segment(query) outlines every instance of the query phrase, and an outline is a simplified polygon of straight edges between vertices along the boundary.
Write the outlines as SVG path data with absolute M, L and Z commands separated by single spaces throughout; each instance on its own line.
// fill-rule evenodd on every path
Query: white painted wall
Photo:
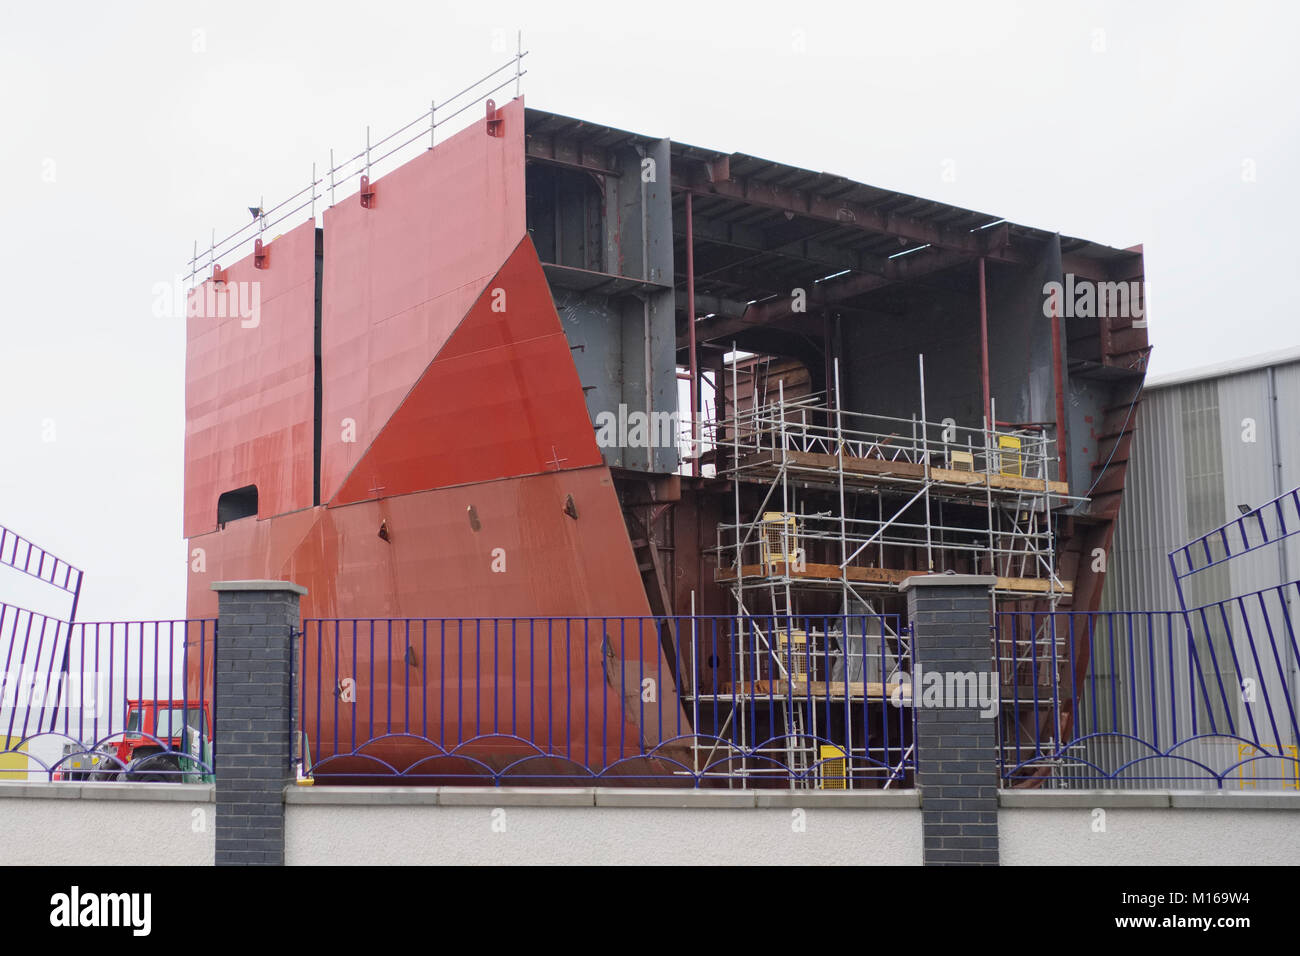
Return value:
M 1224 809 L 1116 807 L 1052 809 L 1002 808 L 999 813 L 1000 861 L 1002 865 L 1122 866 L 1127 865 L 1300 865 L 1300 811 L 1293 809 Z M 1095 831 L 1096 809 L 1103 810 L 1105 831 Z
M 916 793 L 864 794 L 599 790 L 548 791 L 405 788 L 302 788 L 286 796 L 286 859 L 289 864 L 709 864 L 918 865 L 922 859 L 921 813 Z M 999 814 L 1002 865 L 1295 865 L 1300 862 L 1300 794 L 1003 792 Z M 214 808 L 211 785 L 24 783 L 0 782 L 0 865 L 212 865 L 214 858 Z
M 213 865 L 215 846 L 214 808 L 211 785 L 143 784 L 0 783 L 0 865 Z
M 286 862 L 290 864 L 629 864 L 744 865 L 767 864 L 839 865 L 919 865 L 921 861 L 921 816 L 916 810 L 803 809 L 804 832 L 794 831 L 795 809 L 552 807 L 513 807 L 344 806 L 288 805 Z

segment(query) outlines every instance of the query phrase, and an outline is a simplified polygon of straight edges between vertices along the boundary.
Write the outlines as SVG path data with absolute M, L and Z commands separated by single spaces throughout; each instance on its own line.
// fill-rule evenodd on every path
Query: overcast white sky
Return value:
M 1297 5 L 1280 3 L 593 3 L 372 3 L 6 3 L 0 15 L 0 290 L 0 520 L 86 568 L 83 619 L 157 618 L 183 615 L 186 553 L 181 534 L 184 323 L 152 315 L 153 287 L 176 276 L 196 239 L 241 226 L 260 195 L 270 204 L 307 184 L 312 163 L 360 148 L 366 124 L 386 133 L 495 66 L 519 27 L 531 52 L 523 89 L 529 104 L 637 131 L 819 169 L 1117 246 L 1145 244 L 1155 374 L 1300 344 L 1294 262 L 1300 216 Z M 0 596 L 17 593 L 0 573 Z

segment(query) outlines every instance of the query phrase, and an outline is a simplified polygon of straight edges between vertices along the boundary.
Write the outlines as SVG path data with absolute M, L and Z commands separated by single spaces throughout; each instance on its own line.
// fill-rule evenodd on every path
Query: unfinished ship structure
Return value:
M 419 707 L 425 722 L 373 751 L 400 769 L 427 757 L 422 742 L 478 740 L 473 758 L 500 767 L 535 745 L 542 756 L 583 749 L 586 767 L 610 766 L 610 740 L 646 756 L 640 769 L 706 763 L 724 739 L 749 756 L 727 768 L 761 785 L 763 740 L 787 772 L 839 760 L 840 786 L 887 786 L 910 743 L 897 677 L 909 669 L 902 582 L 911 575 L 952 572 L 994 575 L 997 609 L 1097 609 L 1149 347 L 1136 290 L 1144 275 L 1141 249 L 1115 249 L 831 175 L 532 109 L 518 95 L 443 138 L 435 107 L 408 136 L 420 136 L 380 174 L 381 142 L 274 210 L 254 210 L 251 248 L 196 254 L 187 348 L 184 533 L 191 549 L 188 617 L 215 616 L 217 580 L 278 579 L 304 585 L 305 662 L 327 676 L 304 681 L 302 712 L 319 774 L 359 772 L 366 708 Z M 1068 684 L 1027 634 L 1024 655 L 1002 654 L 1003 735 L 1045 719 L 1030 687 Z M 506 651 L 496 625 L 488 661 L 463 621 L 514 621 Z M 399 644 L 356 641 L 356 621 L 399 622 Z M 505 698 L 515 707 L 509 732 L 489 735 L 477 728 Z M 1111 302 L 1135 289 L 1132 309 L 1078 308 L 1084 287 Z M 662 683 L 650 718 L 641 691 L 650 672 Z

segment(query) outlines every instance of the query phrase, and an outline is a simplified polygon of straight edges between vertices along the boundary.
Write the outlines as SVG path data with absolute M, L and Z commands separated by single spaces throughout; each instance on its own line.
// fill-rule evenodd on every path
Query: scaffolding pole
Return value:
M 921 442 L 925 483 L 923 487 L 925 510 L 927 571 L 932 574 L 935 570 L 933 556 L 931 524 L 930 485 L 931 468 L 929 446 L 927 434 L 925 374 L 923 354 L 918 354 L 921 414 Z
M 733 380 L 732 400 L 735 413 L 732 431 L 733 439 L 733 466 L 736 470 L 732 479 L 734 494 L 734 509 L 737 528 L 736 537 L 736 591 L 737 601 L 736 638 L 740 643 L 741 653 L 738 653 L 738 686 L 744 691 L 743 645 L 744 641 L 743 623 L 740 613 L 743 606 L 740 597 L 743 592 L 743 579 L 744 575 L 743 554 L 739 530 L 740 523 L 739 430 L 740 413 L 738 383 L 738 353 L 736 344 L 733 340 L 731 356 Z M 742 743 L 746 738 L 744 723 L 744 707 L 742 703 L 740 707 L 741 714 L 737 722 Z M 755 392 L 753 398 L 757 409 Z M 729 775 L 729 789 L 731 784 Z

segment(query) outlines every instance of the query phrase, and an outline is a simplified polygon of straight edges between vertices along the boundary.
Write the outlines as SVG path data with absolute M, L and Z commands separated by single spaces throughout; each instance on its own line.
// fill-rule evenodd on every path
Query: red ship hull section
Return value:
M 323 266 L 321 495 L 330 506 L 311 506 L 310 491 L 261 466 L 260 455 L 284 458 L 279 447 L 249 448 L 250 468 L 241 471 L 234 458 L 187 457 L 187 514 L 211 516 L 187 524 L 194 556 L 187 614 L 205 618 L 216 614 L 215 580 L 278 579 L 304 584 L 303 617 L 346 621 L 321 623 L 304 641 L 304 725 L 322 773 L 477 774 L 485 764 L 497 770 L 540 750 L 554 756 L 518 765 L 524 773 L 576 774 L 575 764 L 602 768 L 687 730 L 657 635 L 627 621 L 575 626 L 535 623 L 447 633 L 442 618 L 646 617 L 650 609 L 609 470 L 602 461 L 573 360 L 535 251 L 524 232 L 522 103 L 506 106 L 506 142 L 474 127 L 375 183 L 374 209 L 350 199 L 326 211 Z M 294 347 L 270 351 L 241 394 L 221 396 L 242 414 L 219 439 L 234 444 L 248 417 L 313 427 L 310 402 L 275 406 L 275 363 L 299 385 L 302 346 L 311 354 L 312 300 L 301 296 L 278 326 Z M 261 513 L 214 531 L 216 497 L 244 483 L 259 485 Z M 250 361 L 250 355 L 223 339 L 206 351 L 191 349 L 190 375 Z M 366 740 L 392 732 L 408 732 L 450 748 L 472 739 L 455 757 L 426 760 L 442 751 L 409 737 Z M 268 274 L 299 265 L 277 239 Z M 395 623 L 358 623 L 354 647 L 353 621 L 366 618 L 439 619 L 438 625 Z M 642 680 L 654 680 L 654 702 L 642 702 Z M 335 694 L 343 679 L 351 681 L 353 700 Z
M 489 137 L 477 123 L 374 182 L 374 208 L 363 208 L 355 196 L 326 209 L 322 301 L 323 414 L 321 480 L 322 502 L 333 499 L 359 460 L 526 233 L 522 99 L 503 106 L 504 135 Z
M 269 242 L 271 269 L 255 269 L 252 255 L 226 269 L 226 282 L 219 288 L 209 279 L 191 293 L 187 349 L 184 533 L 188 538 L 217 528 L 217 502 L 221 493 L 254 484 L 259 488 L 259 517 L 264 518 L 310 507 L 313 503 L 315 227 L 310 221 Z
M 378 489 L 384 496 L 543 472 L 601 465 L 602 461 L 570 349 L 533 244 L 526 238 L 486 286 L 479 298 L 348 477 L 331 504 L 353 503 L 375 497 Z
M 640 746 L 688 732 L 656 636 L 633 621 L 549 626 L 543 621 L 481 626 L 419 622 L 372 626 L 365 618 L 543 617 L 648 615 L 649 611 L 608 470 L 598 467 L 462 486 L 255 521 L 232 522 L 225 531 L 193 540 L 207 551 L 208 572 L 191 580 L 189 615 L 210 617 L 216 610 L 211 581 L 264 576 L 298 582 L 310 591 L 303 599 L 304 618 L 347 618 L 312 626 L 305 643 L 304 717 L 316 760 L 347 752 L 393 725 L 452 747 L 465 740 L 499 733 L 524 738 L 543 750 L 601 767 L 637 753 Z M 388 741 L 362 748 L 371 758 L 405 765 L 436 753 L 422 743 Z M 533 752 L 531 747 L 499 740 L 480 744 L 478 757 L 495 767 Z M 378 773 L 377 764 L 355 761 L 324 765 L 322 772 Z M 356 701 L 342 704 L 335 695 L 337 680 L 354 681 Z M 657 702 L 641 708 L 640 690 L 647 677 L 655 682 Z M 563 509 L 571 496 L 579 516 L 573 520 Z M 387 541 L 377 533 L 382 521 L 389 528 Z M 467 517 L 472 507 L 479 529 Z

